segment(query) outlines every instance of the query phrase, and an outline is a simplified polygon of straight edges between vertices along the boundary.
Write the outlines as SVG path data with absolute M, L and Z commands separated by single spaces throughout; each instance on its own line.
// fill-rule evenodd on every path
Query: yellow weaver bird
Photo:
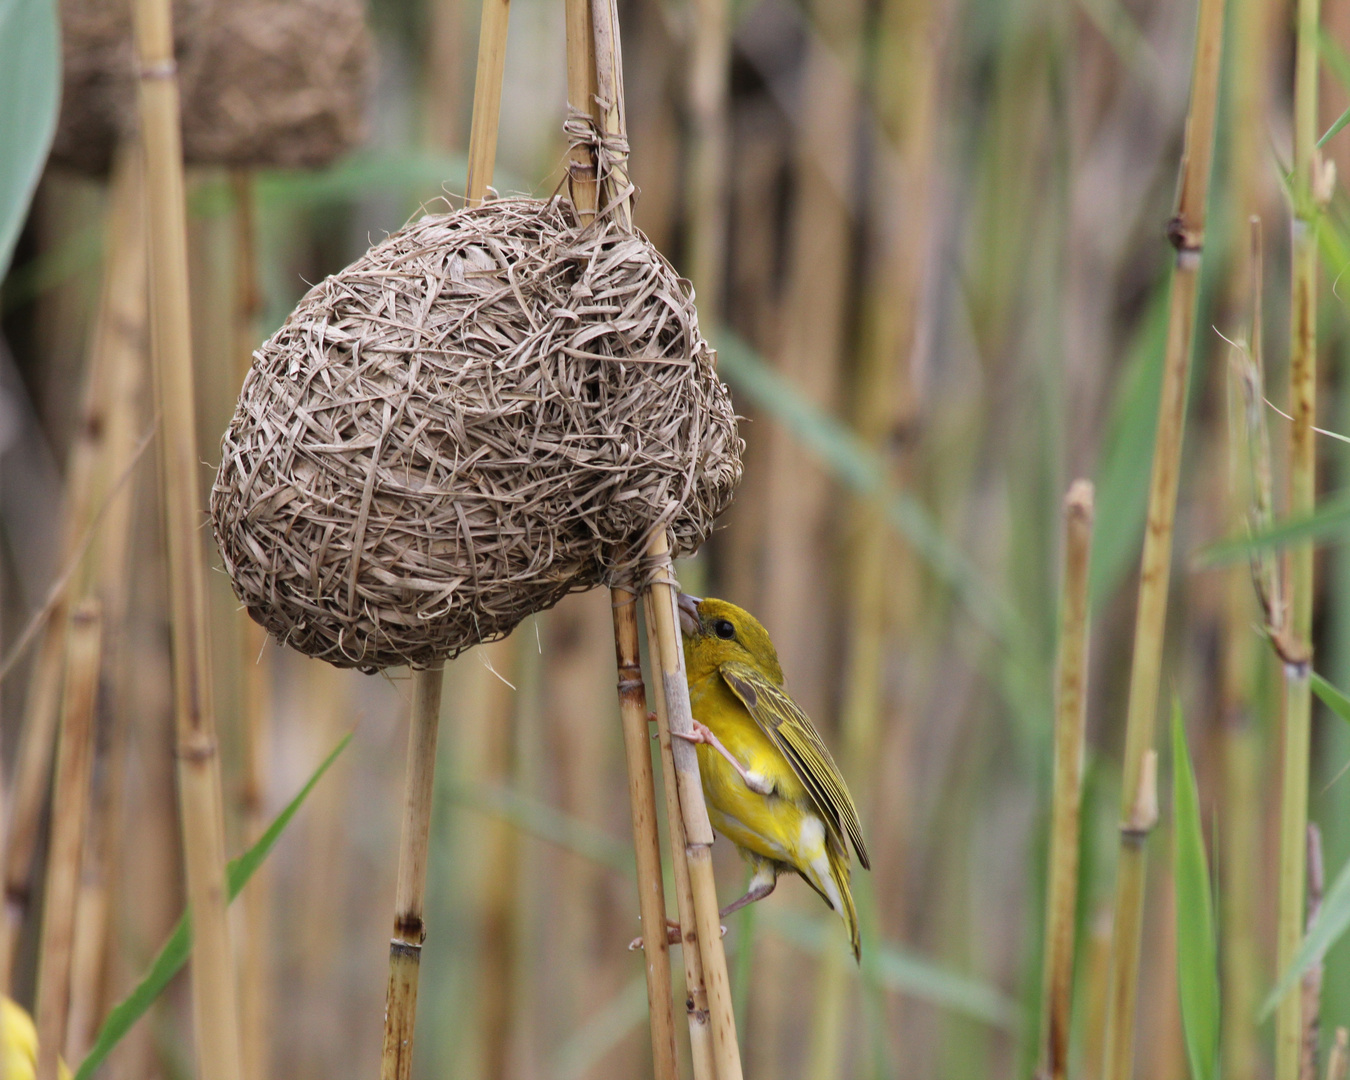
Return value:
M 850 885 L 849 841 L 864 869 L 871 869 L 855 805 L 835 762 L 809 718 L 783 688 L 784 679 L 774 646 L 763 626 L 747 612 L 723 600 L 683 595 L 678 602 L 695 733 L 684 737 L 697 745 L 700 772 L 711 824 L 735 844 L 754 870 L 746 894 L 721 910 L 723 916 L 772 893 L 779 873 L 795 871 L 843 918 L 855 958 L 860 959 L 860 933 Z

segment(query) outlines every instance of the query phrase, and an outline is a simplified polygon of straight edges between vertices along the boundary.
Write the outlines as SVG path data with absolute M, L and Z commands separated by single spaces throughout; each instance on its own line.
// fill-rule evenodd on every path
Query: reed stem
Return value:
M 152 341 L 161 427 L 160 451 L 169 573 L 174 696 L 181 818 L 188 898 L 193 920 L 192 986 L 197 1058 L 201 1080 L 238 1080 L 241 1074 L 237 989 L 226 912 L 223 809 L 209 652 L 205 561 L 201 538 L 200 457 L 197 453 L 180 108 L 169 0 L 135 0 L 134 19 L 140 69 L 140 125 L 146 164 Z
M 663 786 L 672 853 L 672 865 L 678 916 L 681 927 L 682 956 L 686 990 L 686 1007 L 694 1080 L 715 1080 L 717 1075 L 713 1051 L 709 1004 L 697 929 L 692 888 L 686 856 L 687 840 L 680 800 L 665 694 L 657 694 L 654 700 L 662 768 Z M 643 596 L 649 656 L 659 656 L 660 644 L 656 631 L 655 598 L 650 589 Z
M 401 836 L 394 934 L 390 944 L 390 972 L 386 1004 L 381 1080 L 409 1080 L 411 1068 L 421 946 L 426 932 L 422 920 L 434 780 L 434 756 L 444 669 L 438 665 L 413 672 L 414 698 L 405 791 L 405 817 Z M 467 205 L 480 205 L 490 187 L 495 160 L 510 0 L 483 0 L 468 166 Z
M 655 1080 L 675 1080 L 678 1074 L 675 1050 L 669 951 L 666 929 L 666 914 L 645 691 L 640 663 L 636 595 L 629 590 L 611 589 L 621 721 L 629 782 L 630 810 L 634 839 Z
M 1053 799 L 1043 981 L 1041 1076 L 1054 1080 L 1067 1078 L 1073 982 L 1082 778 L 1085 735 L 1089 616 L 1088 601 L 1088 574 L 1095 495 L 1090 482 L 1080 479 L 1071 486 L 1065 501 L 1065 538 L 1055 721 Z
M 267 632 L 242 607 L 236 614 L 240 674 L 239 721 L 242 744 L 243 772 L 237 793 L 244 847 L 252 847 L 266 827 L 266 796 L 270 726 L 270 655 Z M 245 1076 L 252 1080 L 264 1080 L 270 1071 L 268 1021 L 273 1005 L 270 970 L 271 874 L 265 863 L 245 887 L 241 900 L 243 918 L 239 976 L 241 999 L 241 1058 Z M 234 352 L 237 366 L 236 385 L 241 386 L 251 367 L 262 300 L 257 278 L 256 216 L 252 171 L 238 168 L 231 177 L 235 207 L 234 232 Z
M 1309 515 L 1314 509 L 1316 476 L 1314 434 L 1316 394 L 1317 202 L 1314 191 L 1320 169 L 1316 145 L 1319 0 L 1298 0 L 1295 62 L 1290 381 L 1289 513 L 1293 518 Z M 1290 656 L 1284 656 L 1284 717 L 1280 833 L 1280 880 L 1277 937 L 1277 970 L 1285 971 L 1298 950 L 1303 934 L 1307 813 L 1310 758 L 1311 701 L 1310 686 L 1313 607 L 1314 544 L 1310 540 L 1292 545 L 1287 556 Z M 1303 1030 L 1300 991 L 1292 988 L 1279 1004 L 1276 1021 L 1276 1080 L 1297 1080 Z
M 77 901 L 81 871 L 94 746 L 94 731 L 101 656 L 101 615 L 97 600 L 80 603 L 71 616 L 52 803 L 52 824 L 48 855 L 35 1016 L 38 1033 L 37 1080 L 57 1080 L 59 1055 L 64 1044 L 69 1005 Z
M 382 1059 L 381 1080 L 410 1080 L 421 949 L 425 936 L 423 909 L 429 853 L 428 849 L 433 801 L 435 760 L 444 667 L 439 664 L 415 673 L 409 737 L 393 934 L 390 945 L 390 969 Z
M 1167 342 L 1142 557 L 1128 700 L 1125 756 L 1123 765 L 1121 840 L 1116 882 L 1111 971 L 1107 1007 L 1103 1080 L 1128 1080 L 1132 1076 L 1140 950 L 1146 871 L 1146 840 L 1156 822 L 1156 773 L 1155 728 L 1165 631 L 1173 533 L 1194 329 L 1196 299 L 1204 239 L 1205 212 L 1213 148 L 1225 0 L 1201 0 L 1197 25 L 1191 95 L 1176 214 L 1167 231 L 1177 253 L 1172 279 Z
M 722 945 L 717 893 L 711 858 L 713 834 L 706 807 L 694 745 L 682 737 L 672 748 L 676 785 L 684 827 L 689 879 L 708 1002 L 717 1080 L 740 1080 L 742 1071 L 724 949 Z M 647 553 L 658 569 L 649 589 L 653 597 L 651 607 L 658 649 L 652 656 L 652 664 L 659 671 L 666 705 L 666 719 L 672 736 L 693 734 L 693 722 L 676 608 L 679 589 L 669 564 L 670 548 L 664 531 L 652 541 Z
M 60 698 L 68 618 L 72 603 L 84 594 L 93 559 L 81 556 L 81 547 L 108 491 L 108 479 L 116 465 L 115 407 L 127 349 L 117 337 L 124 333 L 127 308 L 135 305 L 143 283 L 141 231 L 143 227 L 141 169 L 134 153 L 124 150 L 117 155 L 112 174 L 107 216 L 102 291 L 96 323 L 91 336 L 78 427 L 68 455 L 58 559 L 61 568 L 80 562 L 51 609 L 40 638 L 27 689 L 9 808 L 10 831 L 4 858 L 7 948 L 12 950 L 22 926 L 29 899 L 34 855 L 48 786 Z M 104 520 L 105 533 L 116 536 L 126 526 Z

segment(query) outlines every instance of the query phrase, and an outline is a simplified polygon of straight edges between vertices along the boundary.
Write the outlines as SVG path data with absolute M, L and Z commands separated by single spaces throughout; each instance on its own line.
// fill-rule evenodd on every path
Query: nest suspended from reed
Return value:
M 267 167 L 321 167 L 358 144 L 364 136 L 364 108 L 370 83 L 372 48 L 360 0 L 176 0 L 174 7 L 175 44 L 182 108 L 184 157 L 192 164 Z M 61 0 L 64 81 L 61 114 L 51 156 L 56 162 L 92 175 L 106 175 L 117 143 L 137 129 L 137 66 L 129 0 Z
M 509 632 L 526 616 L 550 606 L 570 592 L 631 579 L 655 530 L 670 527 L 677 554 L 691 552 L 706 538 L 740 478 L 740 442 L 729 394 L 714 372 L 714 354 L 699 333 L 690 289 L 648 241 L 601 220 L 582 230 L 568 201 L 511 199 L 416 221 L 310 291 L 280 330 L 258 350 L 224 443 L 210 507 L 216 536 L 236 592 L 253 616 L 283 643 L 336 664 L 371 670 L 402 663 L 427 665 Z

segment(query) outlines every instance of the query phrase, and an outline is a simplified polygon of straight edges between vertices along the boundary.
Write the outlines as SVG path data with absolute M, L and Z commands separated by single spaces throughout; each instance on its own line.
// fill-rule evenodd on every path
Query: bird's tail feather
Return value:
M 830 844 L 828 850 L 830 872 L 841 901 L 838 911 L 845 924 L 850 939 L 850 943 L 856 962 L 860 963 L 861 955 L 861 945 L 859 924 L 855 905 L 850 886 L 851 870 L 850 858 L 846 848 L 836 850 L 836 845 Z

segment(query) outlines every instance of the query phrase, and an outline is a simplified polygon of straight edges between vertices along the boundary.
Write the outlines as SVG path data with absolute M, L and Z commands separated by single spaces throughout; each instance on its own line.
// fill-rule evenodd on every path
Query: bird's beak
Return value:
M 685 636 L 693 636 L 698 633 L 701 626 L 697 608 L 702 599 L 688 594 L 681 593 L 678 598 L 677 605 L 679 619 L 682 631 Z

